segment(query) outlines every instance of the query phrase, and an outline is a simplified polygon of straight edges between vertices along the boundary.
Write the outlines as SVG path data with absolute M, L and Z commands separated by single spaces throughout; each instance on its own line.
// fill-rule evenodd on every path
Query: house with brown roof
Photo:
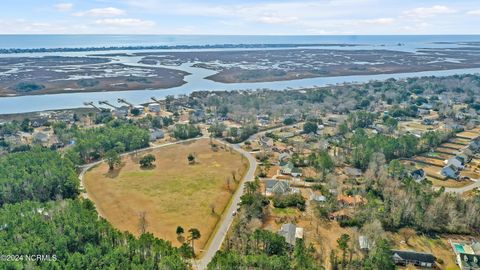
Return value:
M 344 207 L 354 207 L 358 205 L 364 205 L 369 202 L 368 201 L 368 200 L 359 195 L 349 196 L 342 194 L 337 197 L 338 202 Z

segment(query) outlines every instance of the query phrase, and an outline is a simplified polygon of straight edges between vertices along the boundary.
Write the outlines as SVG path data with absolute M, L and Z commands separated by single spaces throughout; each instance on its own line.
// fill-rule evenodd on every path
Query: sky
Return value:
M 67 0 L 63 1 L 47 0 L 2 0 L 0 4 L 0 34 L 199 34 L 222 35 L 337 35 L 456 34 L 480 34 L 480 0 L 450 0 L 446 1 L 430 0 L 311 0 L 281 0 L 277 1 L 265 0 L 186 0 Z

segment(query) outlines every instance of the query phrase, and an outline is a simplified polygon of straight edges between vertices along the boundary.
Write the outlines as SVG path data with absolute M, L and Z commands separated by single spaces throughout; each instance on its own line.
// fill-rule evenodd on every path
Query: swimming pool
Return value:
M 454 244 L 455 250 L 456 248 L 457 253 L 465 253 L 465 251 L 463 245 L 459 244 Z

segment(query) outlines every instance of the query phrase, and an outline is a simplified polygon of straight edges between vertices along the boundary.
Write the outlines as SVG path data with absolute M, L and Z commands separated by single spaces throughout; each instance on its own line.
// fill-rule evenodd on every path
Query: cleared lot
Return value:
M 198 228 L 203 236 L 195 242 L 197 251 L 202 249 L 208 240 L 229 200 L 236 187 L 236 183 L 232 178 L 233 171 L 237 180 L 242 178 L 247 168 L 248 164 L 239 153 L 219 147 L 215 152 L 211 147 L 207 138 L 198 141 L 164 147 L 150 151 L 156 158 L 156 167 L 151 169 L 141 169 L 138 163 L 139 158 L 148 152 L 123 158 L 121 168 L 108 172 L 108 165 L 103 163 L 86 173 L 84 180 L 88 194 L 96 204 L 100 214 L 121 230 L 126 230 L 138 235 L 139 231 L 139 213 L 146 212 L 147 230 L 157 236 L 171 241 L 175 244 L 179 244 L 175 231 L 177 226 L 182 226 L 186 231 L 190 228 Z M 196 164 L 189 164 L 187 157 L 192 152 L 196 157 Z M 230 185 L 230 192 L 226 186 Z

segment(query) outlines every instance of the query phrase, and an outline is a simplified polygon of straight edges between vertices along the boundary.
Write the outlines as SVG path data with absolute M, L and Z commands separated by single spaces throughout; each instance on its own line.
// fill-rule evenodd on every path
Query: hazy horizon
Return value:
M 480 22 L 480 3 L 466 0 L 455 1 L 457 2 L 433 0 L 419 2 L 414 0 L 400 1 L 360 0 L 316 1 L 306 0 L 298 1 L 286 0 L 234 1 L 214 0 L 198 2 L 189 0 L 175 2 L 160 0 L 135 1 L 131 0 L 108 1 L 90 0 L 85 1 L 73 0 L 60 1 L 50 0 L 43 1 L 23 0 L 5 0 L 2 6 L 0 24 L 0 34 L 153 34 L 157 35 L 180 34 L 225 35 L 233 33 L 240 35 L 395 35 L 425 35 L 480 34 L 477 26 Z

